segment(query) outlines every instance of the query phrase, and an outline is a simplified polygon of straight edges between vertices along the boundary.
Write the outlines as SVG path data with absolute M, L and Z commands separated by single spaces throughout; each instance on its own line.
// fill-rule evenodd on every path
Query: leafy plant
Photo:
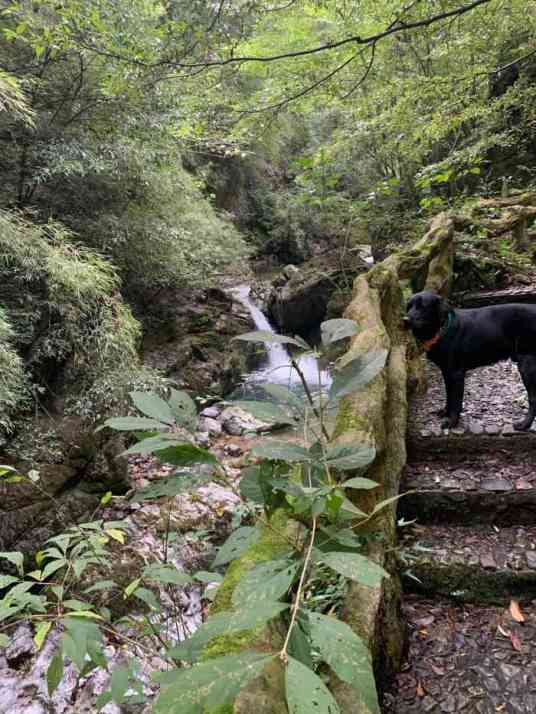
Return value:
M 64 655 L 71 659 L 82 676 L 94 667 L 108 667 L 102 652 L 103 630 L 120 639 L 126 636 L 121 622 L 129 623 L 128 637 L 144 637 L 171 666 L 167 672 L 153 674 L 161 689 L 152 711 L 182 714 L 232 702 L 239 690 L 276 658 L 284 662 L 288 707 L 293 711 L 339 712 L 338 706 L 316 671 L 321 662 L 352 687 L 371 712 L 379 712 L 370 655 L 366 646 L 353 631 L 326 611 L 342 598 L 348 579 L 373 587 L 389 574 L 362 553 L 368 538 L 354 532 L 394 499 L 383 500 L 368 514 L 356 507 L 349 496 L 354 489 L 376 489 L 376 482 L 351 473 L 368 465 L 376 455 L 368 446 L 331 444 L 327 415 L 346 396 L 364 388 L 382 370 L 387 356 L 385 350 L 336 365 L 329 391 L 312 394 L 295 359 L 291 358 L 307 395 L 304 403 L 282 385 L 264 385 L 267 395 L 280 401 L 268 409 L 293 424 L 298 417 L 310 436 L 302 444 L 266 439 L 251 451 L 257 462 L 246 467 L 238 491 L 211 453 L 192 442 L 198 419 L 195 402 L 184 392 L 171 389 L 167 400 L 153 392 L 131 392 L 131 400 L 141 415 L 109 418 L 101 427 L 134 433 L 136 441 L 125 454 L 150 454 L 177 470 L 135 494 L 135 500 L 168 500 L 215 479 L 238 493 L 251 525 L 239 525 L 219 549 L 212 565 L 216 572 L 185 573 L 168 561 L 167 539 L 164 552 L 125 587 L 106 576 L 78 593 L 80 580 L 89 567 L 110 568 L 107 551 L 112 542 L 120 548 L 127 536 L 124 523 L 95 521 L 72 528 L 48 541 L 37 556 L 37 569 L 25 573 L 20 553 L 0 553 L 17 569 L 17 575 L 2 576 L 7 593 L 0 602 L 0 620 L 8 631 L 14 615 L 23 611 L 36 625 L 35 643 L 41 647 L 53 625 L 61 624 L 65 629 L 60 650 L 51 663 L 47 678 L 51 695 L 62 679 Z M 170 636 L 158 593 L 160 588 L 172 593 L 178 588 L 208 585 L 211 599 L 222 576 L 217 571 L 238 559 L 261 539 L 276 510 L 295 525 L 297 536 L 272 559 L 258 563 L 238 580 L 226 609 L 211 615 L 193 634 L 180 642 Z M 253 649 L 206 660 L 203 654 L 215 638 L 258 630 L 275 619 L 284 621 L 287 630 L 280 651 L 258 652 Z M 133 658 L 133 664 L 112 671 L 109 689 L 99 697 L 99 707 L 112 700 L 119 705 L 128 700 L 127 691 L 135 691 L 136 701 L 143 701 L 143 690 Z M 141 620 L 129 617 L 114 621 L 110 610 L 91 601 L 92 596 L 115 589 L 147 608 Z M 358 327 L 349 320 L 330 320 L 322 325 L 323 348 L 355 335 Z M 307 595 L 323 571 L 335 585 L 330 602 Z M 237 339 L 275 341 L 311 349 L 301 338 L 288 338 L 261 332 L 247 334 Z M 266 413 L 267 402 L 243 401 L 240 406 L 254 414 Z M 4 475 L 17 478 L 8 468 Z

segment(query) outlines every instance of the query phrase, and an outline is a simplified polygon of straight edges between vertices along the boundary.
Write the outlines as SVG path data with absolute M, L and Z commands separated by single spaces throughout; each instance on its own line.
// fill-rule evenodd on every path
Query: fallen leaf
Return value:
M 500 712 L 504 710 L 506 706 L 505 704 L 501 704 L 496 706 L 495 709 L 498 712 Z
M 521 640 L 520 639 L 516 634 L 512 633 L 510 636 L 510 639 L 512 646 L 516 651 L 521 652 L 522 650 Z
M 517 600 L 511 600 L 509 609 L 512 616 L 515 621 L 521 623 L 525 622 L 525 618 L 520 608 Z
M 511 633 L 500 625 L 498 625 L 498 630 L 504 637 L 509 638 L 510 638 Z
M 425 694 L 424 690 L 420 681 L 417 683 L 416 694 L 419 698 L 421 698 L 425 696 Z
M 431 662 L 431 667 L 435 674 L 439 676 L 443 676 L 445 673 L 445 669 L 442 668 L 437 666 L 432 663 Z

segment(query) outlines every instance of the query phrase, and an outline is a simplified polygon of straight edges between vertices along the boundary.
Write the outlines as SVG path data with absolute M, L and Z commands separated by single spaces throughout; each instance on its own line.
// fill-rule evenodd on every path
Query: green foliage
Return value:
M 22 360 L 13 347 L 14 335 L 5 313 L 0 306 L 0 440 L 2 434 L 10 431 L 12 427 L 12 417 L 17 410 L 27 406 L 29 397 L 29 385 Z
M 110 264 L 93 252 L 76 243 L 73 235 L 57 222 L 39 226 L 12 212 L 0 211 L 0 300 L 15 329 L 16 348 L 25 356 L 26 363 L 36 381 L 49 381 L 50 375 L 46 370 L 64 368 L 64 383 L 75 385 L 80 392 L 108 368 L 130 367 L 137 362 L 137 347 L 140 336 L 139 326 L 118 294 L 119 280 Z

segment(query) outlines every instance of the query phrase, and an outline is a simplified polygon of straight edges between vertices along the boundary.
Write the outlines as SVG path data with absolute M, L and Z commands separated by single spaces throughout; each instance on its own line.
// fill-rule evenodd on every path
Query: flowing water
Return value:
M 266 354 L 257 367 L 245 377 L 245 385 L 255 385 L 269 382 L 283 384 L 289 387 L 298 387 L 301 383 L 298 375 L 291 365 L 289 353 L 285 345 L 265 342 Z M 312 353 L 305 353 L 298 357 L 297 362 L 307 382 L 312 389 L 328 387 L 331 381 L 329 371 L 321 366 L 316 356 Z M 277 334 L 267 318 L 255 303 L 250 296 L 250 286 L 242 285 L 232 289 L 233 295 L 250 313 L 257 330 L 268 331 Z

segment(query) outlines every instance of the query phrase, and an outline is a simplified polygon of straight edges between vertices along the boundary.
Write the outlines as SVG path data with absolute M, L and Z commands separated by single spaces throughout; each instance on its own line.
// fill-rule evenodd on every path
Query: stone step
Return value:
M 398 514 L 407 520 L 416 519 L 420 523 L 464 524 L 483 523 L 492 523 L 496 525 L 536 524 L 536 469 L 533 463 L 523 455 L 507 455 L 497 452 L 490 452 L 485 458 L 469 454 L 453 461 L 444 456 L 433 461 L 413 461 L 407 465 L 402 476 L 400 492 L 407 494 L 399 501 Z
M 523 416 L 527 408 L 527 396 L 515 363 L 508 361 L 470 371 L 466 377 L 464 407 L 459 425 L 455 429 L 443 430 L 436 412 L 444 406 L 445 400 L 443 381 L 439 370 L 426 359 L 425 369 L 428 385 L 427 391 L 421 395 L 415 395 L 410 399 L 408 433 L 408 455 L 410 459 L 436 458 L 440 453 L 447 453 L 450 459 L 464 458 L 468 454 L 487 454 L 490 450 L 501 450 L 511 453 L 525 453 L 529 459 L 536 454 L 536 421 L 529 432 L 515 432 L 512 424 Z
M 383 714 L 530 714 L 536 713 L 536 606 L 532 604 L 520 604 L 525 621 L 519 624 L 513 617 L 506 601 L 499 607 L 488 607 L 468 605 L 458 606 L 449 602 L 428 600 L 417 597 L 407 597 L 403 610 L 408 626 L 409 645 L 406 663 L 396 678 L 392 689 L 383 694 Z
M 492 291 L 481 291 L 469 293 L 455 294 L 452 299 L 454 304 L 463 308 L 468 308 L 479 307 L 496 304 L 515 303 L 536 304 L 536 285 L 531 285 L 527 286 L 519 286 L 502 290 Z
M 536 598 L 536 526 L 521 526 L 499 527 L 494 525 L 485 524 L 470 526 L 433 526 L 415 525 L 402 529 L 399 547 L 403 565 L 404 587 L 407 591 L 416 591 L 428 596 L 434 594 L 452 598 L 462 602 L 496 603 L 510 597 L 521 597 Z

